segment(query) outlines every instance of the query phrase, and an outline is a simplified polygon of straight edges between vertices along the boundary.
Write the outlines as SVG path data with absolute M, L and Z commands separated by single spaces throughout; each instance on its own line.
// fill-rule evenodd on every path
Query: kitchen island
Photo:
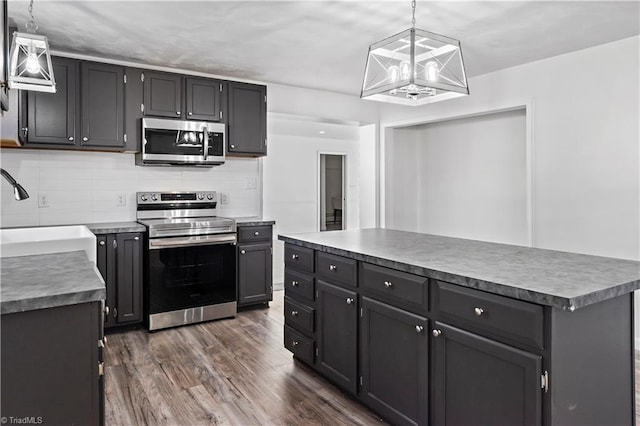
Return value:
M 634 372 L 633 291 L 640 288 L 640 262 L 382 229 L 367 229 L 279 236 L 285 243 L 285 345 L 295 356 L 396 424 L 522 424 L 527 425 L 634 424 Z
M 1 386 L 2 400 L 1 415 L 4 423 L 99 425 L 103 423 L 104 391 L 102 356 L 102 307 L 105 296 L 105 286 L 93 262 L 88 259 L 85 251 L 66 252 L 1 258 L 0 304 L 2 331 L 1 340 Z

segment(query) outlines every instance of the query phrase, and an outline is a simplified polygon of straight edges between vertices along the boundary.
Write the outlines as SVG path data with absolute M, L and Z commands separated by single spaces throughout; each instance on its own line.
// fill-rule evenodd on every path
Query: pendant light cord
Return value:
M 29 6 L 28 7 L 28 11 L 31 19 L 25 25 L 27 32 L 31 33 L 35 33 L 38 29 L 38 25 L 35 23 L 35 19 L 33 13 L 33 1 L 35 0 L 30 0 Z
M 416 4 L 416 0 L 412 0 L 411 7 L 412 5 L 412 28 L 415 29 L 415 21 L 416 23 L 415 14 Z M 33 2 L 33 0 L 30 1 Z

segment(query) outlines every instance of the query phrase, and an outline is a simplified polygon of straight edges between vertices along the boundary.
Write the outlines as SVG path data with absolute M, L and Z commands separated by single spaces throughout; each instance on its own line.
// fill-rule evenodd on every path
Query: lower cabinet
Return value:
M 415 425 L 428 423 L 428 389 L 429 383 L 428 322 L 425 318 L 363 296 L 361 303 L 360 334 L 360 353 L 361 398 L 371 407 L 394 423 Z
M 532 426 L 541 424 L 542 404 L 540 381 L 542 370 L 542 357 L 477 335 L 436 321 L 433 331 L 433 348 L 432 407 L 433 425 L 469 425 L 473 424 L 492 425 L 523 425 Z
M 356 293 L 319 280 L 317 286 L 316 312 L 317 316 L 317 368 L 327 377 L 344 389 L 355 394 L 357 389 L 357 324 L 358 314 Z
M 1 360 L 0 358 L 2 405 L 0 412 L 3 424 L 23 423 L 53 425 L 104 425 L 104 386 L 101 354 L 102 338 L 102 302 L 89 302 L 72 305 L 7 314 L 2 314 Z
M 238 225 L 238 296 L 238 307 L 267 303 L 273 300 L 272 245 L 272 225 L 248 226 Z
M 107 297 L 105 303 L 105 330 L 116 326 L 137 324 L 142 322 L 143 316 L 142 312 L 143 248 L 143 240 L 142 233 L 123 233 L 119 234 L 100 234 L 96 236 L 97 244 L 97 268 L 105 280 Z

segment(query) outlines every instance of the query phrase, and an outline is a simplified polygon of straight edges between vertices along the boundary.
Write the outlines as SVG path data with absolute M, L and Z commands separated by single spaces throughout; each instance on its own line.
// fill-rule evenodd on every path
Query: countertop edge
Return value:
M 44 296 L 26 299 L 18 300 L 3 301 L 0 305 L 0 314 L 7 314 L 25 312 L 36 310 L 59 307 L 106 300 L 106 288 L 92 290 L 86 290 L 78 292 Z M 73 301 L 68 300 L 72 297 Z

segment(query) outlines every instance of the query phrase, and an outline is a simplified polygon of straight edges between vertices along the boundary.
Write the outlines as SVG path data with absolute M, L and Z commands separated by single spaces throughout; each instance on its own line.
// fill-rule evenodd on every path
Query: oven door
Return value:
M 236 301 L 236 234 L 225 234 L 223 235 L 214 235 L 149 239 L 147 269 L 145 282 L 147 289 L 147 311 L 149 315 L 192 308 L 223 304 Z

